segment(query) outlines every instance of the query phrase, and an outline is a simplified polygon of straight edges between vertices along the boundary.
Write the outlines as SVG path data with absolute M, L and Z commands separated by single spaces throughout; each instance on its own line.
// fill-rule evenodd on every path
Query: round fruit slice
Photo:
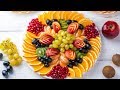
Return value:
M 71 13 L 71 11 L 66 11 L 65 18 L 65 20 L 68 20 L 69 16 Z
M 36 72 L 40 70 L 40 69 L 44 67 L 44 64 L 39 64 L 41 65 L 31 65 L 34 71 Z
M 48 13 L 44 12 L 43 14 L 44 16 L 44 20 L 45 22 L 48 18 Z
M 23 46 L 23 51 L 35 52 L 37 50 L 29 48 L 24 45 Z
M 83 61 L 81 64 L 85 69 L 86 73 L 87 72 L 89 68 L 89 64 L 88 63 L 84 58 Z
M 90 41 L 88 42 L 92 45 L 94 45 L 98 48 L 100 48 L 100 45 L 94 41 Z
M 54 15 L 53 13 L 53 18 L 56 19 L 60 19 L 60 11 L 55 11 Z
M 31 38 L 37 38 L 37 36 L 36 35 L 32 33 L 27 31 L 27 35 Z
M 83 74 L 85 72 L 85 68 L 81 65 L 83 64 L 78 64 L 78 67 L 81 71 Z
M 89 66 L 89 70 L 93 65 L 93 60 L 90 59 L 86 57 L 83 57 L 83 59 L 84 59 L 88 62 Z
M 32 41 L 34 39 L 28 35 L 28 32 L 26 35 L 26 39 L 27 38 Z
M 37 57 L 37 55 L 36 54 L 32 54 L 24 53 L 23 57 L 27 57 L 31 58 L 32 57 Z
M 100 40 L 96 38 L 92 38 L 89 40 L 97 43 L 100 48 L 101 45 Z
M 90 50 L 90 52 L 94 58 L 95 61 L 97 58 L 97 54 L 92 50 Z
M 73 17 L 78 13 L 76 12 L 71 12 L 71 13 L 68 18 L 69 19 L 71 19 L 72 21 L 72 17 Z
M 65 19 L 64 14 L 65 16 L 65 11 L 62 11 L 60 15 L 60 19 Z
M 82 73 L 80 69 L 79 68 L 74 66 L 73 69 L 75 73 L 75 77 L 82 77 Z
M 68 77 L 73 78 L 75 78 L 75 73 L 73 69 L 71 68 L 68 68 L 69 70 L 68 74 L 69 73 Z
M 75 20 L 76 17 L 79 17 L 79 13 L 78 12 L 74 12 L 76 13 L 71 17 L 71 20 Z
M 34 56 L 35 52 L 32 52 L 24 50 L 23 51 L 24 53 L 33 54 Z
M 97 54 L 97 57 L 100 51 L 100 49 L 98 49 L 95 45 L 91 45 L 92 47 L 91 51 L 92 50 L 96 52 L 95 53 Z
M 25 61 L 30 62 L 38 60 L 37 59 L 37 57 L 24 57 L 25 59 Z
M 42 24 L 46 24 L 45 20 L 44 19 L 44 15 L 39 15 L 38 18 L 39 22 L 42 22 Z
M 30 39 L 26 36 L 24 37 L 24 41 L 25 41 L 32 44 L 32 40 Z
M 36 65 L 40 65 L 42 63 L 40 61 L 36 60 L 34 61 L 29 62 L 29 65 L 34 65 L 32 66 Z
M 85 27 L 89 25 L 92 25 L 93 24 L 93 20 L 92 22 L 91 20 L 87 18 L 84 18 L 80 20 L 79 23 L 80 24 L 81 24 Z
M 48 73 L 52 70 L 53 66 L 52 64 L 51 66 L 47 67 L 43 67 L 37 72 L 41 75 L 44 75 Z
M 84 18 L 84 15 L 81 13 L 79 13 L 79 16 L 74 18 L 74 20 L 75 20 L 79 22 L 80 20 Z
M 26 47 L 32 49 L 33 50 L 37 49 L 35 47 L 28 44 L 24 42 L 23 45 L 23 47 Z

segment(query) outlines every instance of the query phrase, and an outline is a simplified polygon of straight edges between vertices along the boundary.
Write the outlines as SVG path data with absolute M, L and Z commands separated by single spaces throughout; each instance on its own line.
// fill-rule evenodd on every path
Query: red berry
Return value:
M 44 31 L 44 27 L 45 25 L 40 22 L 39 21 L 37 17 L 36 19 L 32 19 L 30 23 L 29 24 L 27 31 L 28 31 L 36 35 L 38 35 L 40 32 Z
M 68 75 L 68 71 L 69 71 L 67 67 L 61 67 L 58 63 L 58 65 L 53 67 L 53 69 L 46 75 L 55 79 L 63 79 L 67 77 Z

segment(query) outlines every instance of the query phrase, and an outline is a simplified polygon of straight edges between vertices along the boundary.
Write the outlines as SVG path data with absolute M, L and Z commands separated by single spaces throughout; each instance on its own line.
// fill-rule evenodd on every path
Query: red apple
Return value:
M 76 55 L 75 56 L 75 52 L 69 49 L 70 50 L 66 50 L 65 52 L 65 56 L 69 59 L 74 60 Z
M 59 50 L 55 48 L 49 48 L 46 50 L 46 54 L 49 58 L 49 56 L 53 56 L 59 54 Z
M 102 30 L 103 35 L 107 38 L 112 39 L 118 36 L 119 32 L 119 28 L 120 29 L 118 24 L 116 22 L 112 21 L 108 21 L 103 25 Z
M 53 28 L 56 33 L 58 33 L 61 28 L 60 24 L 56 21 L 57 22 L 53 22 L 52 25 Z

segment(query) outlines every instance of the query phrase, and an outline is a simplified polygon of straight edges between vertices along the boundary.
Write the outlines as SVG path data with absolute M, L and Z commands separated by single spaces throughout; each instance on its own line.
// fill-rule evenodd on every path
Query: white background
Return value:
M 21 55 L 22 55 L 22 43 L 24 35 L 24 33 L 28 25 L 29 21 L 31 21 L 32 18 L 36 18 L 38 14 L 42 13 L 42 11 L 34 11 L 28 14 L 17 14 L 10 11 L 0 11 L 0 42 L 8 37 L 12 39 L 12 40 L 17 46 Z M 120 33 L 118 37 L 112 40 L 109 40 L 103 37 L 102 34 L 102 32 L 101 34 L 102 40 L 102 48 L 100 56 L 97 61 L 93 68 L 88 72 L 83 75 L 83 79 L 105 79 L 105 78 L 102 74 L 102 70 L 104 66 L 109 65 L 113 66 L 115 68 L 116 72 L 115 78 L 114 76 L 113 79 L 119 79 L 120 77 L 120 67 L 118 67 L 113 64 L 111 59 L 113 54 L 119 53 L 120 55 Z M 14 73 L 8 77 L 10 78 L 8 79 L 39 79 L 43 78 L 41 77 L 30 69 L 25 61 L 23 61 L 21 65 L 17 67 L 14 67 Z M 103 16 L 95 14 L 95 13 L 88 11 L 80 11 L 85 14 L 85 16 L 89 18 L 95 22 L 95 23 L 98 27 L 101 33 L 101 29 L 102 27 L 102 26 L 105 22 L 109 20 L 113 20 L 117 22 L 120 26 L 120 14 L 114 15 L 111 17 L 107 18 Z M 5 70 L 5 67 L 1 64 L 4 62 L 0 61 L 0 79 L 4 79 L 4 78 L 1 73 L 4 68 Z M 7 58 L 4 58 L 4 60 L 7 60 Z

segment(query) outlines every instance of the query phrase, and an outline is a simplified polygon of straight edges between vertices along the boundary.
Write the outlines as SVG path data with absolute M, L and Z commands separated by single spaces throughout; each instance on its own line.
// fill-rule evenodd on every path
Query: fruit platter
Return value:
M 59 79 L 72 78 L 82 78 L 84 74 L 84 73 L 89 72 L 90 69 L 94 67 L 95 63 L 99 56 L 101 49 L 101 38 L 98 29 L 96 25 L 93 21 L 86 17 L 82 13 L 69 11 L 48 11 L 50 12 L 45 12 L 41 14 L 40 15 L 39 13 L 37 18 L 33 18 L 29 23 L 24 35 L 23 46 L 22 44 L 23 50 L 23 55 L 24 59 L 33 71 L 37 73 L 41 76 L 48 78 Z

